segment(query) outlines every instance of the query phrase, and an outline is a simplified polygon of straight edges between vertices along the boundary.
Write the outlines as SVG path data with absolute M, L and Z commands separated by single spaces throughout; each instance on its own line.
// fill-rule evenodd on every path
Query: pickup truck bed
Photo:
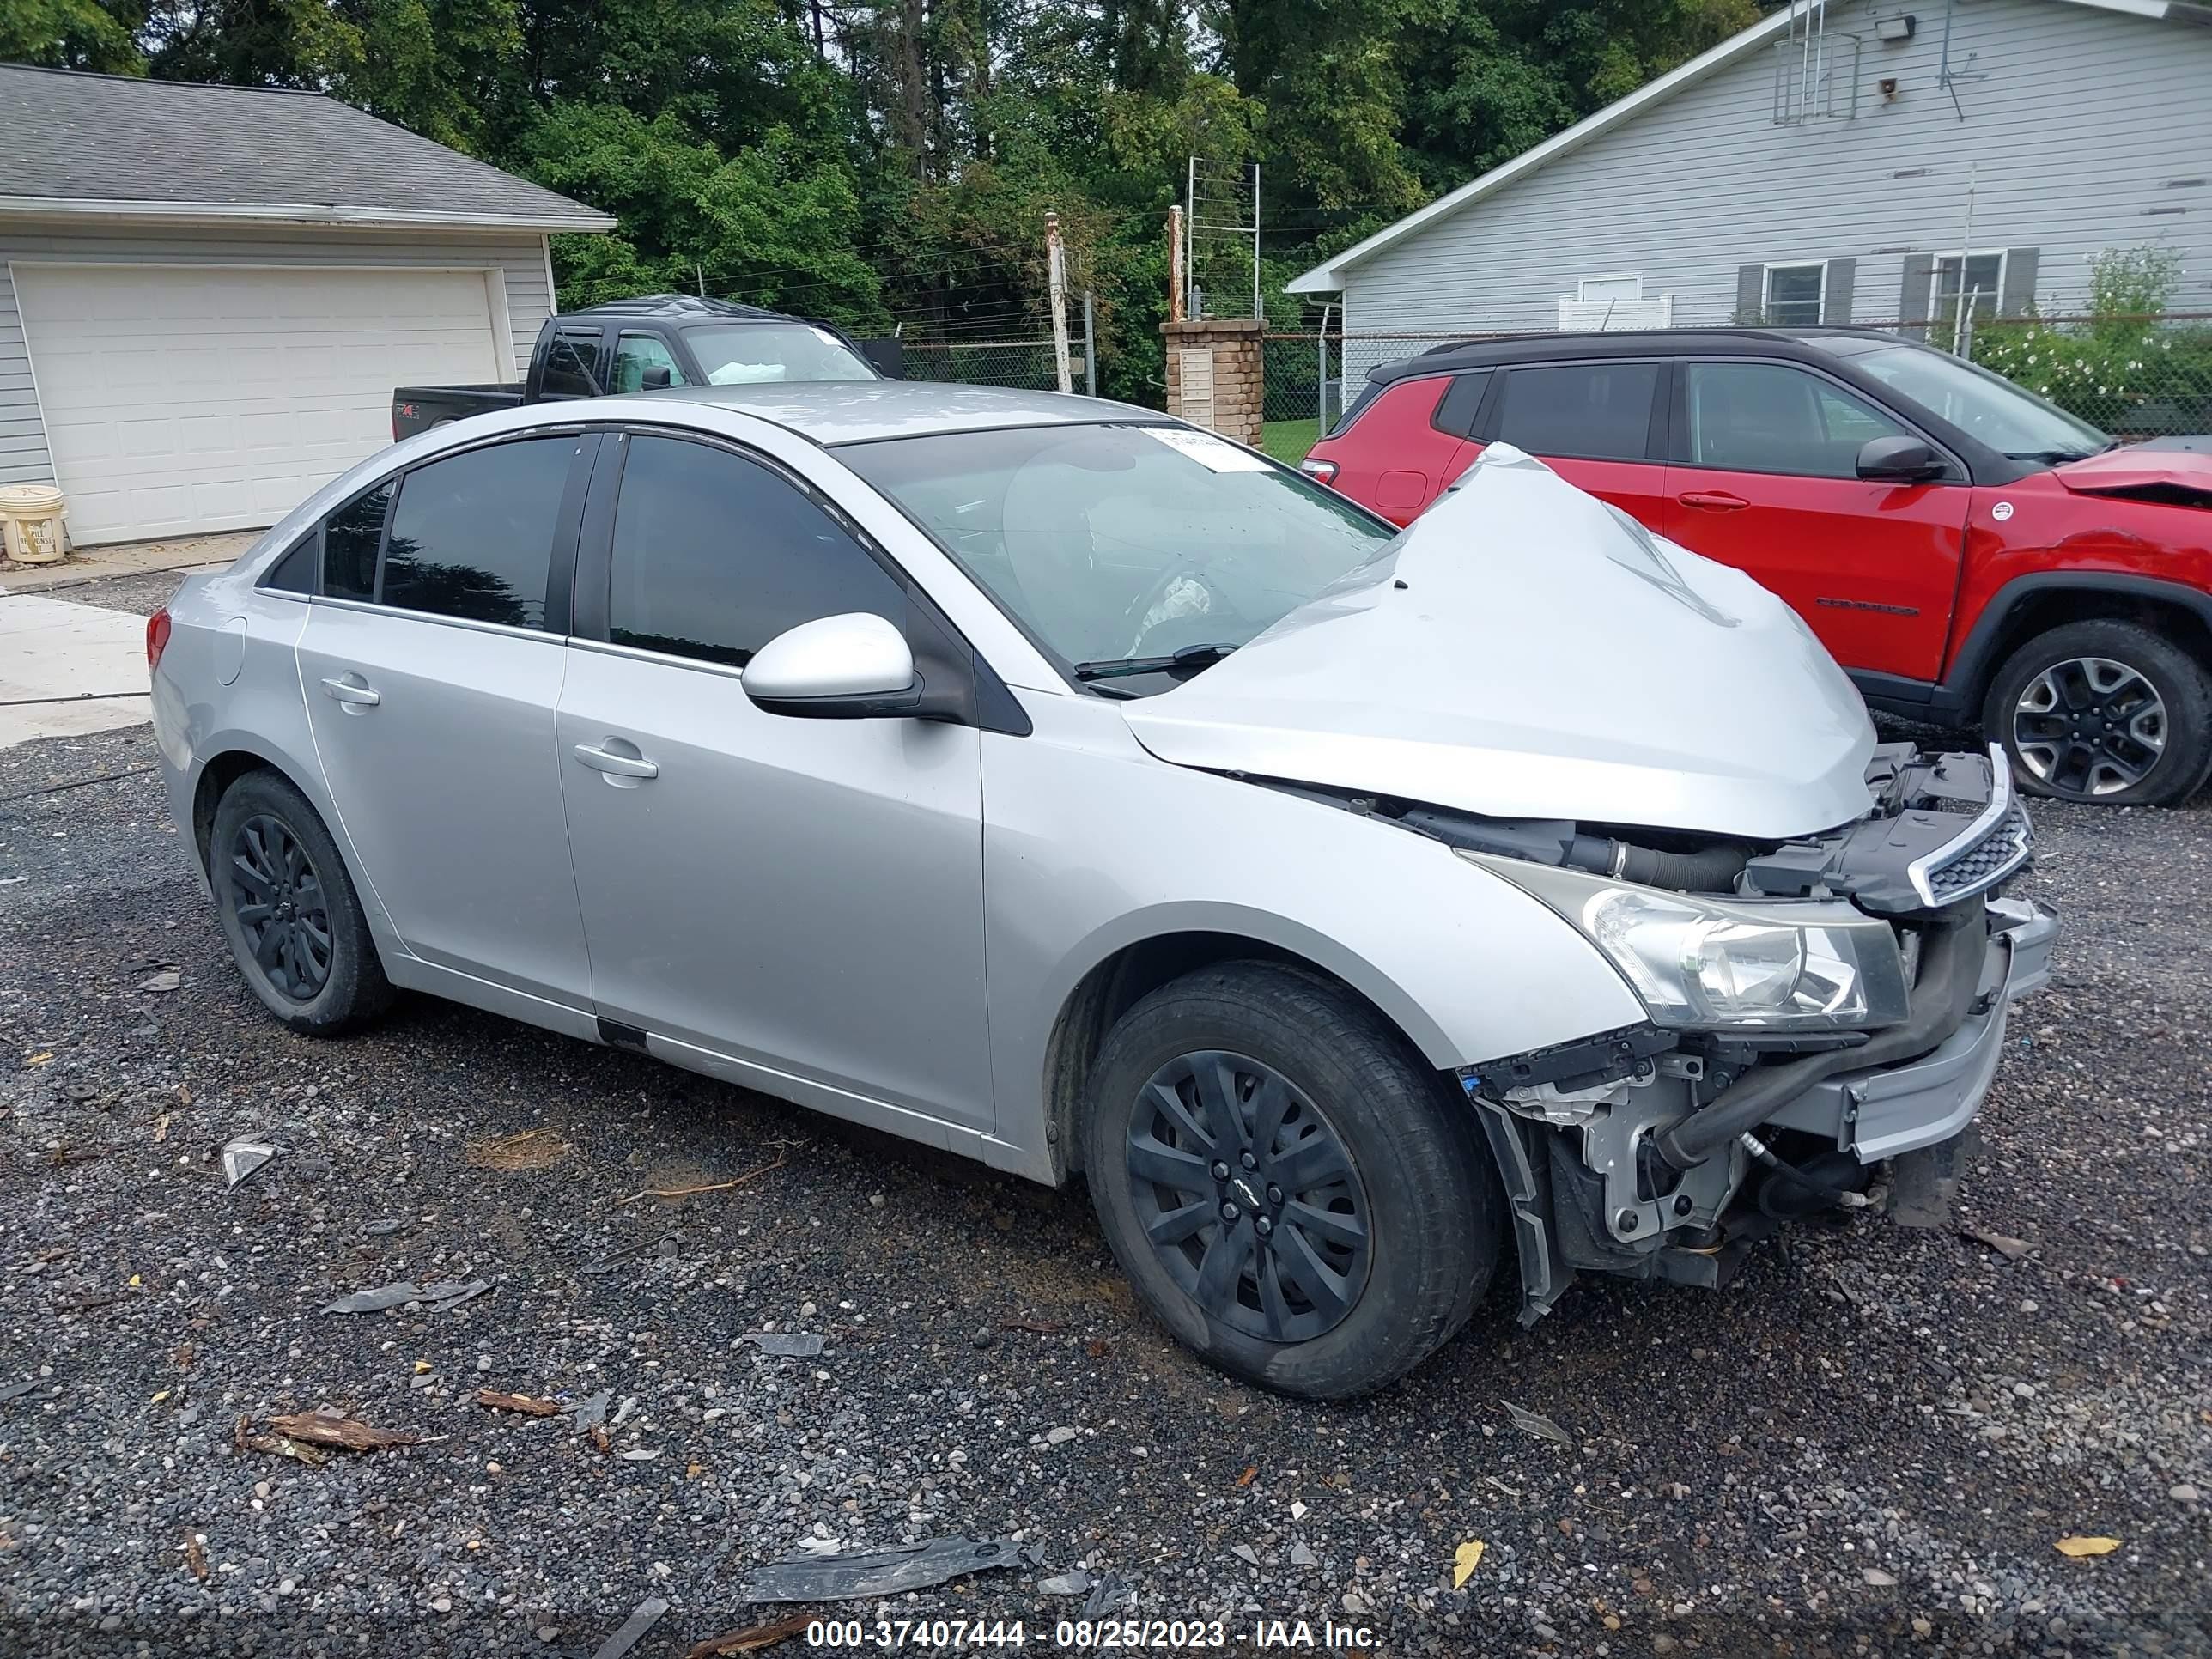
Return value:
M 479 413 L 521 404 L 526 399 L 526 381 L 507 383 L 483 383 L 433 386 L 401 386 L 395 389 L 393 410 L 395 438 Z

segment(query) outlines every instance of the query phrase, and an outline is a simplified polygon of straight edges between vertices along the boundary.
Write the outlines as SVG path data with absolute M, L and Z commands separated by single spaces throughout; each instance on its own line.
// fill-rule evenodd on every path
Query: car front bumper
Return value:
M 1954 1033 L 1932 1051 L 1911 1061 L 1830 1076 L 1796 1096 L 1773 1115 L 1771 1125 L 1826 1136 L 1867 1165 L 1949 1142 L 1967 1127 L 1980 1109 L 2002 1054 L 2009 1004 L 2047 983 L 2051 948 L 2059 927 L 2054 912 L 2028 899 L 1991 900 L 1987 906 L 1991 928 L 1978 990 L 1968 1016 Z

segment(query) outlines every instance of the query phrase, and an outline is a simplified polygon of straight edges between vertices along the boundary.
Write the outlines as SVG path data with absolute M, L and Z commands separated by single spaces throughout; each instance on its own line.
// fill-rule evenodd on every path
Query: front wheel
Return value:
M 1396 1380 L 1430 1356 L 1463 1324 L 1487 1286 L 1500 1249 L 1500 1206 L 1466 1105 L 1372 1008 L 1321 976 L 1274 963 L 1237 963 L 1201 970 L 1146 996 L 1110 1031 L 1096 1065 L 1085 1132 L 1087 1179 L 1109 1243 L 1143 1299 L 1173 1333 L 1209 1361 L 1245 1379 L 1292 1395 L 1326 1400 L 1363 1394 Z
M 2171 805 L 2195 792 L 2212 768 L 2212 685 L 2196 660 L 2171 642 L 2136 623 L 2092 618 L 2054 629 L 2028 641 L 2008 659 L 1991 684 L 1984 711 L 1984 732 L 2004 746 L 2023 787 L 2038 795 L 2106 805 Z

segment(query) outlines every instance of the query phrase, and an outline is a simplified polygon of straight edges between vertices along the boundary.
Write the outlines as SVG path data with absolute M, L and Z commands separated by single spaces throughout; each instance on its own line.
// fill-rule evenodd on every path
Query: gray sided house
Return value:
M 548 234 L 611 228 L 599 213 L 317 94 L 147 81 L 0 65 L 0 483 L 58 483 L 66 494 L 71 538 L 85 544 L 267 526 L 337 472 L 388 441 L 391 388 L 410 381 L 503 381 L 518 378 L 553 301 Z
M 1340 301 L 1348 332 L 1914 321 L 1956 314 L 1962 286 L 1978 313 L 2067 314 L 2086 305 L 2091 254 L 2159 242 L 2179 254 L 2184 278 L 2176 308 L 2212 311 L 2212 9 L 2161 0 L 1795 0 L 1748 30 L 1292 281 L 1291 291 Z M 1419 345 L 1351 340 L 1346 356 L 1351 375 Z

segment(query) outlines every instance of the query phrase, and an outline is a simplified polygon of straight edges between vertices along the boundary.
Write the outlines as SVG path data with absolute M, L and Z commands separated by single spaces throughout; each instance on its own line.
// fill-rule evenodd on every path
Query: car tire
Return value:
M 273 772 L 257 769 L 234 781 L 218 802 L 210 836 L 208 863 L 220 922 L 238 966 L 258 998 L 283 1023 L 303 1036 L 337 1036 L 358 1029 L 383 1013 L 393 997 L 353 884 L 320 816 L 295 787 Z
M 1106 1237 L 1143 1301 L 1170 1330 L 1212 1364 L 1264 1388 L 1308 1399 L 1343 1399 L 1387 1386 L 1424 1362 L 1465 1323 L 1488 1285 L 1501 1249 L 1503 1198 L 1464 1102 L 1397 1030 L 1357 996 L 1317 974 L 1277 963 L 1242 961 L 1204 969 L 1143 997 L 1109 1031 L 1093 1068 L 1084 1130 L 1086 1176 Z M 1224 1124 L 1219 1103 L 1235 1098 L 1234 1124 Z
M 2212 682 L 2192 656 L 2140 624 L 2110 619 L 2088 619 L 2054 629 L 2029 641 L 2005 661 L 1991 684 L 1983 708 L 1984 732 L 2004 747 L 2022 789 L 2035 795 L 2104 805 L 2172 805 L 2195 793 L 2212 769 Z

